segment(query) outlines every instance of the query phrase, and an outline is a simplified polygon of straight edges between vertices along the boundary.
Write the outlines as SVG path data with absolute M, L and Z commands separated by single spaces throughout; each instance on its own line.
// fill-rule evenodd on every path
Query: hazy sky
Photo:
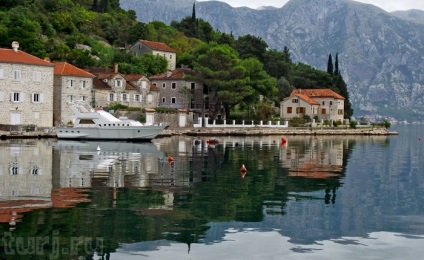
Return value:
M 398 10 L 402 10 L 417 9 L 424 10 L 424 0 L 355 0 L 358 2 L 372 4 L 385 10 L 389 12 Z M 225 2 L 234 7 L 246 6 L 252 8 L 257 8 L 261 6 L 269 6 L 282 7 L 289 0 L 267 0 L 263 1 L 253 0 L 219 0 L 217 1 Z M 200 1 L 211 1 L 209 0 L 197 0 Z

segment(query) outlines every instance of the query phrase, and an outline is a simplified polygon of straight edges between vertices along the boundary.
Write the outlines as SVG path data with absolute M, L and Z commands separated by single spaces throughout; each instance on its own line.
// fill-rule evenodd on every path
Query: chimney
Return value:
M 172 71 L 167 71 L 167 77 L 170 77 L 172 75 Z
M 118 65 L 116 62 L 114 65 L 114 73 L 118 73 Z
M 15 41 L 12 42 L 12 47 L 15 52 L 18 52 L 19 44 L 19 42 Z

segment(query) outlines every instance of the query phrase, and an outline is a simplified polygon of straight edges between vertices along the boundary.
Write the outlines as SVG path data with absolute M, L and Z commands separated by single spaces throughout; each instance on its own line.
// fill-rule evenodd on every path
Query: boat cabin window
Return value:
M 95 124 L 95 122 L 91 119 L 81 119 L 80 122 L 80 124 Z

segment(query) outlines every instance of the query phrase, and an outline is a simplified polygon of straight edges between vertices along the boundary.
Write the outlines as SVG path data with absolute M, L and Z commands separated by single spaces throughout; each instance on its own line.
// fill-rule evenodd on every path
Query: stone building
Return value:
M 176 51 L 164 43 L 144 40 L 139 40 L 139 41 L 134 44 L 134 45 L 130 47 L 130 51 L 136 56 L 140 56 L 147 53 L 155 55 L 163 56 L 167 60 L 168 64 L 168 70 L 175 70 L 176 66 Z
M 343 121 L 344 117 L 344 97 L 330 89 L 296 89 L 292 91 L 291 95 L 283 100 L 280 104 L 280 116 L 286 119 L 290 119 L 296 117 L 302 117 L 306 115 L 313 119 L 339 121 Z
M 208 87 L 201 82 L 194 79 L 195 73 L 193 70 L 183 66 L 182 68 L 178 68 L 172 71 L 167 72 L 149 77 L 150 81 L 160 89 L 160 101 L 159 106 L 163 107 L 179 109 L 186 109 L 190 112 L 194 113 L 195 117 L 208 117 L 211 110 L 215 109 L 214 105 L 215 101 L 210 95 Z
M 19 126 L 34 125 L 40 127 L 47 128 L 53 126 L 53 89 L 54 65 L 48 61 L 36 57 L 20 50 L 18 42 L 13 42 L 11 49 L 0 48 L 0 121 L 3 126 L 14 125 Z
M 93 93 L 93 81 L 94 75 L 65 62 L 55 63 L 54 76 L 54 103 L 53 101 L 54 112 L 53 116 L 54 122 L 54 126 L 57 126 L 61 124 L 66 124 L 74 119 L 69 103 L 69 102 L 80 101 L 85 101 L 88 105 L 91 102 Z
M 141 74 L 123 74 L 119 73 L 117 64 L 114 69 L 94 69 L 86 70 L 95 75 L 93 82 L 94 95 L 91 104 L 92 107 L 101 107 L 99 108 L 107 107 L 114 104 L 121 104 L 129 107 L 142 108 L 154 108 L 158 106 L 159 100 L 159 90 L 155 85 L 151 84 L 148 78 Z

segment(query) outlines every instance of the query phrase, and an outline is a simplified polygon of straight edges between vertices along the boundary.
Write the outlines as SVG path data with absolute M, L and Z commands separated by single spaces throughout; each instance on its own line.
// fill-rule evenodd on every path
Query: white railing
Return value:
M 217 124 L 215 119 L 212 123 L 211 125 L 206 119 L 204 127 L 214 128 L 220 128 L 224 127 L 227 128 L 231 127 L 236 128 L 250 128 L 254 127 L 283 128 L 287 128 L 288 126 L 288 121 L 284 121 L 282 125 L 279 120 L 274 122 L 270 121 L 264 122 L 259 120 L 259 124 L 255 124 L 253 120 L 249 120 L 248 122 L 244 120 L 243 120 L 241 124 L 236 124 L 236 120 L 232 120 L 232 123 L 228 124 L 225 120 L 222 124 Z M 197 128 L 198 127 L 202 127 L 202 118 L 199 118 L 197 124 L 193 124 L 193 127 Z

